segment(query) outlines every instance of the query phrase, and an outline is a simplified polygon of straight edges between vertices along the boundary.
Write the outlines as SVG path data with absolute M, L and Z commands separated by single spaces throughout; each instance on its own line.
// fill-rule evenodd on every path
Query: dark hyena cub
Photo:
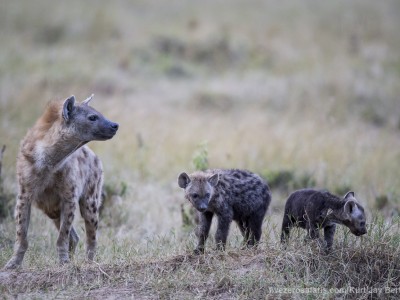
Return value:
M 266 182 L 259 176 L 253 173 L 242 170 L 210 170 L 203 172 L 196 172 L 190 175 L 183 173 L 179 174 L 178 182 L 179 186 L 185 190 L 185 198 L 191 202 L 193 206 L 197 209 L 200 220 L 196 233 L 199 241 L 194 253 L 203 253 L 206 240 L 207 240 L 213 216 L 217 214 L 218 222 L 217 231 L 215 237 L 217 247 L 223 250 L 225 247 L 231 221 L 236 221 L 242 234 L 247 242 L 247 246 L 252 246 L 260 240 L 262 230 L 261 228 L 264 217 L 271 200 L 270 190 Z
M 309 189 L 305 189 L 296 191 L 290 195 L 286 203 L 282 226 L 281 242 L 286 242 L 289 237 L 290 230 L 293 226 L 302 228 L 307 230 L 309 238 L 314 239 L 319 239 L 319 229 L 324 228 L 324 238 L 326 242 L 326 250 L 330 250 L 332 246 L 335 232 L 336 224 L 342 224 L 349 228 L 351 232 L 357 236 L 361 236 L 367 232 L 366 227 L 366 221 L 364 209 L 357 201 L 353 192 L 348 192 L 342 199 L 326 191 L 320 191 Z

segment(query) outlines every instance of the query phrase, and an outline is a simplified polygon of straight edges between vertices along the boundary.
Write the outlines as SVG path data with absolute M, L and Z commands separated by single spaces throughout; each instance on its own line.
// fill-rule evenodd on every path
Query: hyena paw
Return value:
M 225 245 L 221 243 L 217 243 L 216 250 L 219 251 L 225 251 Z
M 60 265 L 64 265 L 69 263 L 70 261 L 69 257 L 67 256 L 68 257 L 63 257 L 61 258 L 60 256 L 59 263 Z
M 14 257 L 10 259 L 5 266 L 4 269 L 8 270 L 12 270 L 17 268 L 20 267 L 20 263 L 18 262 L 16 258 L 15 259 Z
M 194 250 L 193 252 L 195 255 L 199 255 L 204 254 L 204 248 L 199 248 L 199 247 L 195 249 Z
M 88 250 L 87 253 L 87 258 L 89 262 L 90 262 L 94 261 L 95 251 L 96 250 Z

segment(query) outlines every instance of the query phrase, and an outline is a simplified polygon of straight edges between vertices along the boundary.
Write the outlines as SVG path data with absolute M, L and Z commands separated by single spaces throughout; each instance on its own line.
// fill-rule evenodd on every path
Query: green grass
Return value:
M 22 270 L 15 273 L 0 272 L 0 291 L 20 298 L 93 297 L 182 298 L 246 299 L 263 298 L 304 298 L 304 295 L 270 294 L 269 288 L 327 288 L 325 295 L 307 294 L 310 299 L 335 297 L 330 288 L 363 287 L 395 287 L 398 283 L 400 187 L 398 167 L 400 163 L 399 116 L 400 7 L 398 1 L 330 1 L 304 0 L 299 2 L 281 1 L 211 1 L 193 2 L 171 1 L 164 3 L 153 1 L 84 2 L 75 0 L 62 3 L 41 0 L 37 1 L 3 1 L 0 5 L 0 34 L 3 45 L 0 50 L 0 145 L 7 144 L 3 165 L 4 199 L 11 199 L 16 190 L 15 163 L 20 140 L 38 117 L 49 100 L 65 98 L 74 93 L 81 100 L 94 93 L 93 106 L 121 126 L 118 133 L 111 141 L 90 143 L 103 162 L 108 196 L 101 218 L 98 263 L 90 265 L 84 261 L 83 224 L 79 217 L 76 222 L 81 240 L 76 258 L 70 266 L 58 267 L 55 247 L 56 233 L 51 222 L 34 209 L 29 235 L 30 245 Z M 263 244 L 255 251 L 239 250 L 241 241 L 237 228 L 232 226 L 228 250 L 225 254 L 214 251 L 211 240 L 206 256 L 194 257 L 190 255 L 195 243 L 193 230 L 182 227 L 181 205 L 185 201 L 176 181 L 182 171 L 190 172 L 205 166 L 212 168 L 245 168 L 261 174 L 270 180 L 274 196 L 264 226 Z M 291 191 L 305 185 L 328 189 L 339 194 L 352 190 L 366 209 L 370 229 L 367 237 L 356 238 L 341 229 L 335 239 L 335 251 L 329 256 L 321 255 L 313 245 L 303 243 L 304 233 L 300 231 L 286 251 L 282 251 L 278 241 L 284 202 Z M 0 265 L 4 265 L 11 255 L 15 231 L 12 218 L 8 217 L 0 225 Z M 368 294 L 349 293 L 344 298 L 368 298 Z M 396 299 L 396 293 L 384 295 Z

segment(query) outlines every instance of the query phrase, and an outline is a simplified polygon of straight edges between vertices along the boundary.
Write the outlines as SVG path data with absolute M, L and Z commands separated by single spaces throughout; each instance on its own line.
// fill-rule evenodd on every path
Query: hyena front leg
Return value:
M 86 248 L 87 258 L 91 261 L 93 261 L 96 249 L 97 243 L 96 230 L 97 232 L 99 216 L 98 215 L 98 203 L 97 199 L 93 198 L 88 198 L 90 199 L 80 200 L 80 211 L 83 218 L 85 222 L 86 238 Z
M 7 269 L 14 269 L 20 266 L 23 260 L 26 251 L 28 247 L 27 235 L 29 224 L 30 219 L 31 207 L 30 197 L 23 193 L 21 191 L 17 198 L 17 202 L 15 210 L 16 230 L 16 239 L 14 247 L 14 252 L 12 258 L 8 262 L 5 267 Z
M 230 225 L 232 219 L 231 217 L 223 216 L 218 216 L 218 221 L 217 230 L 215 236 L 215 240 L 217 245 L 217 249 L 221 250 L 225 250 L 226 243 Z
M 288 242 L 290 236 L 290 232 L 293 225 L 293 224 L 289 215 L 285 212 L 282 224 L 281 235 L 281 243 L 284 244 Z
M 331 224 L 333 225 L 325 226 L 324 231 L 324 236 L 326 243 L 326 252 L 330 252 L 330 251 L 332 248 L 333 242 L 336 226 L 335 224 Z
M 203 213 L 199 213 L 199 217 L 200 221 L 196 229 L 196 235 L 198 239 L 198 244 L 195 250 L 194 251 L 195 254 L 199 254 L 204 253 L 206 240 L 207 240 L 211 226 L 213 215 L 213 213 L 209 212 L 205 212 Z
M 320 235 L 319 236 L 319 231 L 318 227 L 314 224 L 310 222 L 308 222 L 306 226 L 308 227 L 306 229 L 308 234 L 307 237 L 307 238 L 312 240 L 319 239 Z
M 320 229 L 317 224 L 314 224 L 310 222 L 308 222 L 306 226 L 307 232 L 308 232 L 307 237 L 310 240 L 316 240 L 319 247 L 324 247 L 325 243 L 325 241 L 320 238 L 319 229 Z

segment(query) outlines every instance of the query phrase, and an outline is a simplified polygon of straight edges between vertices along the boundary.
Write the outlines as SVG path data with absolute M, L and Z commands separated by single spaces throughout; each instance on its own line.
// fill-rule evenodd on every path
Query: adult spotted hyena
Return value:
M 181 173 L 178 178 L 178 185 L 185 190 L 185 198 L 190 201 L 197 210 L 199 215 L 200 222 L 197 228 L 196 234 L 198 238 L 198 244 L 194 253 L 203 253 L 206 240 L 207 240 L 213 216 L 216 215 L 218 219 L 217 231 L 215 237 L 218 248 L 224 249 L 225 247 L 230 225 L 233 219 L 238 225 L 240 230 L 246 241 L 248 246 L 252 246 L 260 240 L 262 231 L 262 223 L 271 200 L 271 196 L 269 188 L 266 182 L 259 176 L 248 171 L 240 170 L 210 170 L 203 172 L 196 172 L 189 175 L 185 173 Z
M 16 225 L 16 241 L 13 255 L 6 265 L 6 269 L 12 269 L 21 265 L 25 253 L 28 247 L 27 235 L 32 202 L 52 219 L 59 232 L 57 247 L 60 263 L 66 263 L 73 254 L 79 238 L 72 224 L 77 204 L 79 204 L 81 214 L 85 222 L 87 254 L 89 260 L 93 260 L 96 244 L 96 232 L 98 224 L 98 210 L 101 203 L 101 193 L 103 181 L 102 164 L 98 158 L 85 144 L 93 140 L 107 140 L 112 138 L 118 130 L 118 124 L 108 120 L 89 105 L 93 95 L 80 104 L 76 104 L 74 95 L 62 102 L 50 102 L 44 113 L 30 130 L 22 141 L 17 159 L 17 174 L 19 189 L 15 211 Z
M 281 242 L 284 243 L 288 240 L 291 228 L 294 227 L 300 227 L 307 230 L 309 239 L 319 239 L 319 230 L 323 228 L 327 251 L 331 250 L 336 227 L 336 224 L 342 224 L 349 228 L 352 233 L 357 236 L 366 234 L 366 219 L 364 209 L 355 197 L 354 192 L 348 192 L 341 200 L 341 198 L 326 191 L 319 191 L 311 189 L 304 189 L 293 192 L 288 198 L 286 203 L 282 226 Z

